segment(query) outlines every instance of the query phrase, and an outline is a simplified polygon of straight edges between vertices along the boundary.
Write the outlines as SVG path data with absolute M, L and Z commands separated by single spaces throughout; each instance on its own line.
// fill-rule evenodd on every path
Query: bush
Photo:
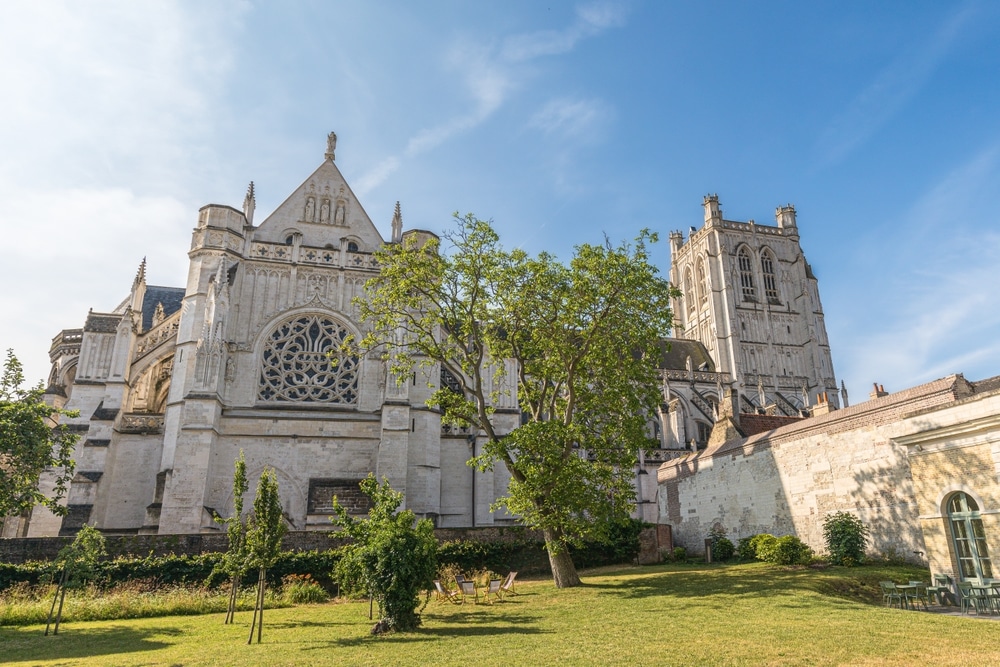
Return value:
M 685 547 L 675 547 L 672 552 L 671 559 L 674 562 L 684 562 L 687 558 L 687 553 Z
M 281 597 L 286 602 L 292 604 L 301 604 L 320 603 L 328 601 L 329 596 L 322 586 L 308 574 L 299 575 L 295 574 L 289 574 L 282 579 Z
M 738 541 L 737 552 L 738 558 L 742 561 L 751 561 L 757 559 L 756 550 L 753 541 L 756 536 L 755 535 L 742 538 Z
M 774 553 L 777 543 L 777 538 L 770 534 L 764 533 L 753 536 L 750 540 L 750 544 L 756 559 L 766 562 L 773 562 Z
M 830 558 L 831 563 L 835 565 L 853 566 L 860 564 L 864 561 L 865 551 L 870 533 L 868 528 L 856 515 L 842 511 L 825 516 L 823 523 L 823 535 Z
M 808 563 L 812 556 L 812 549 L 805 544 L 797 537 L 790 535 L 786 535 L 775 540 L 774 547 L 771 552 L 769 562 L 782 565 L 803 564 Z
M 720 537 L 715 543 L 712 548 L 713 559 L 723 561 L 730 559 L 735 554 L 735 547 L 732 542 L 732 541 L 725 537 Z

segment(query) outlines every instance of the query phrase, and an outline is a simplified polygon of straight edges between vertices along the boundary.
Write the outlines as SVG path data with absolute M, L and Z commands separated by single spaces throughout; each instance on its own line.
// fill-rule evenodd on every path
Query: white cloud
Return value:
M 612 112 L 602 100 L 577 100 L 564 98 L 552 100 L 534 115 L 530 121 L 529 126 L 540 130 L 545 133 L 585 141 L 592 138 L 599 125 L 606 121 Z
M 364 195 L 380 185 L 408 158 L 412 158 L 437 147 L 459 134 L 474 129 L 500 109 L 518 84 L 519 76 L 525 63 L 544 56 L 557 55 L 569 52 L 583 39 L 595 36 L 606 30 L 624 24 L 625 13 L 620 4 L 593 3 L 577 7 L 573 22 L 566 29 L 535 32 L 510 36 L 505 39 L 498 50 L 480 40 L 461 40 L 451 48 L 448 64 L 457 72 L 472 103 L 472 108 L 431 127 L 419 130 L 408 142 L 401 156 L 390 156 L 359 179 L 358 193 Z M 586 118 L 586 102 L 576 110 L 569 109 L 564 122 L 582 124 L 595 120 Z M 590 101 L 591 111 L 597 112 L 598 106 Z M 553 113 L 558 113 L 557 107 L 553 105 Z
M 183 286 L 186 273 L 187 232 L 195 225 L 198 201 L 187 201 L 216 163 L 209 149 L 219 117 L 225 116 L 222 101 L 233 62 L 244 2 L 224 2 L 201 5 L 178 2 L 53 2 L 7 2 L 0 28 L 0 87 L 5 93 L 0 118 L 0 230 L 11 243 L 0 270 L 4 291 L 0 301 L 5 316 L 0 325 L 0 348 L 14 347 L 31 381 L 46 376 L 49 339 L 61 329 L 81 326 L 88 308 L 111 309 L 127 293 L 139 261 L 148 254 L 150 282 Z

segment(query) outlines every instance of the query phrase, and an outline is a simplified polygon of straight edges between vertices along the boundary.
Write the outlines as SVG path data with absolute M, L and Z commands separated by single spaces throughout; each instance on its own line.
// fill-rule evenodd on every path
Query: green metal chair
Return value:
M 916 604 L 919 603 L 923 606 L 924 610 L 928 610 L 929 600 L 928 586 L 924 582 L 920 581 L 910 580 L 908 585 L 916 587 L 911 590 L 906 591 L 905 595 L 907 603 L 912 601 L 914 610 L 916 608 Z
M 975 607 L 977 615 L 982 613 L 985 609 L 988 613 L 992 608 L 992 604 L 984 588 L 975 582 L 969 581 L 960 581 L 958 584 L 962 598 L 961 603 L 963 613 L 967 613 L 971 607 Z
M 933 575 L 934 585 L 926 588 L 929 597 L 934 596 L 940 605 L 950 604 L 950 598 L 952 594 L 951 579 L 949 575 Z
M 900 591 L 896 588 L 896 584 L 891 581 L 881 581 L 880 584 L 883 594 L 883 599 L 885 606 L 889 607 L 894 605 L 902 609 L 904 604 L 904 597 Z

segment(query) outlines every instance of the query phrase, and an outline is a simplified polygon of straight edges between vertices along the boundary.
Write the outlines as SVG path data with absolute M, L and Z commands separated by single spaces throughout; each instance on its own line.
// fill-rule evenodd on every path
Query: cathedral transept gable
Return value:
M 333 152 L 327 152 L 328 159 L 311 175 L 269 216 L 262 222 L 255 235 L 256 241 L 287 244 L 293 234 L 301 234 L 301 245 L 317 248 L 330 247 L 339 249 L 341 244 L 354 244 L 350 249 L 355 252 L 373 252 L 383 244 L 383 239 L 339 170 L 330 157 Z

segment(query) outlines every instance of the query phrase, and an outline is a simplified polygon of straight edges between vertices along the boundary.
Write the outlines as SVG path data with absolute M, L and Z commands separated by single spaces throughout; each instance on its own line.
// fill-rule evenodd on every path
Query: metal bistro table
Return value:
M 916 602 L 919 598 L 914 594 L 921 588 L 926 589 L 927 585 L 922 583 L 915 584 L 909 583 L 911 584 L 896 584 L 896 588 L 902 596 L 904 605 L 908 609 L 917 609 Z

